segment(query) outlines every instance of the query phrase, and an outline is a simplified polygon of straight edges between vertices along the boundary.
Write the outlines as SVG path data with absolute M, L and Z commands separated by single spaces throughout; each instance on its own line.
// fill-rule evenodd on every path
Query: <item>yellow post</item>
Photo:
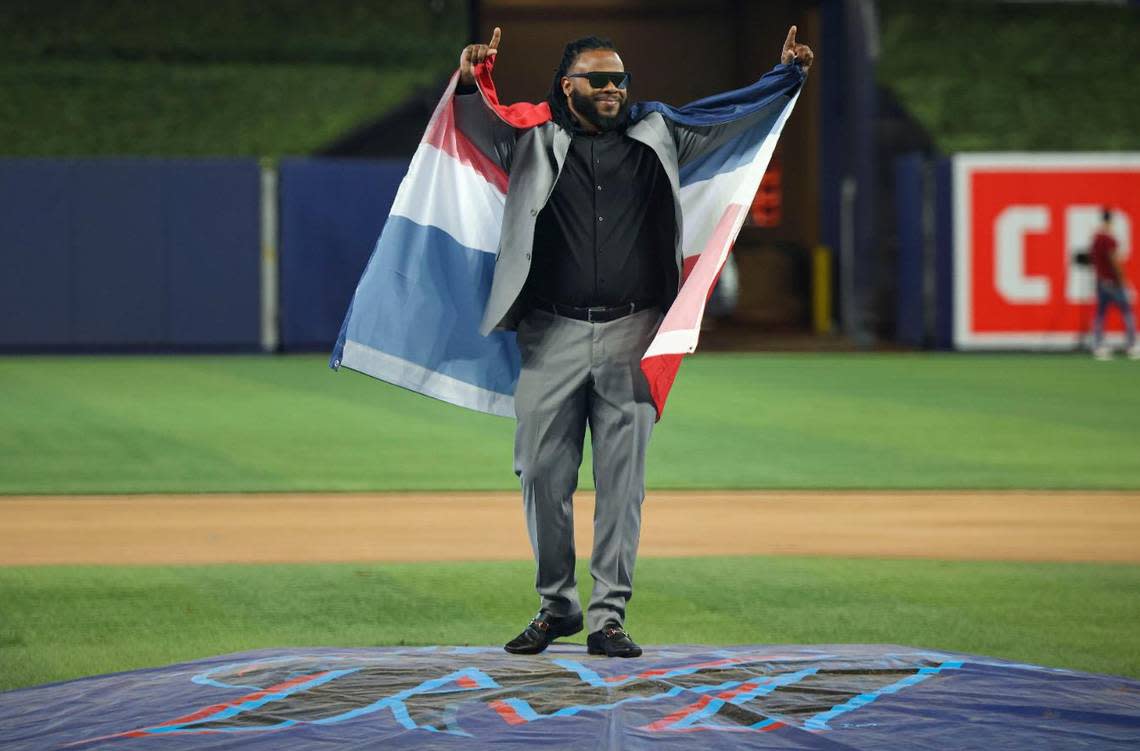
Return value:
M 812 311 L 813 329 L 816 334 L 830 334 L 832 329 L 832 291 L 831 268 L 831 251 L 827 246 L 819 245 L 812 252 Z

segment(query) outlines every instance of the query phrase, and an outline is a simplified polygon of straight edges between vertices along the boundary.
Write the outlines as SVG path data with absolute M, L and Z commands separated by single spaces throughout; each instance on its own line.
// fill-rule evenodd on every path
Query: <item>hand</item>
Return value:
M 784 64 L 789 64 L 794 62 L 803 68 L 805 72 L 809 69 L 813 61 L 814 57 L 813 53 L 810 47 L 804 44 L 796 44 L 796 37 L 797 27 L 793 24 L 790 28 L 783 47 L 780 60 Z
M 500 27 L 495 27 L 489 45 L 475 44 L 465 47 L 461 53 L 460 64 L 459 85 L 473 85 L 475 81 L 473 71 L 474 65 L 481 63 L 489 57 L 496 55 L 501 35 Z

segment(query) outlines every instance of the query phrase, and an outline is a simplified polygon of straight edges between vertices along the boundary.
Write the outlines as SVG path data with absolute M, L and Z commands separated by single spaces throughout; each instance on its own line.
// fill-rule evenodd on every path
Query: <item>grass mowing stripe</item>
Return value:
M 150 156 L 230 156 L 303 155 L 318 150 L 364 122 L 377 118 L 425 86 L 436 87 L 447 76 L 451 56 L 431 64 L 407 67 L 283 62 L 169 62 L 98 60 L 7 61 L 0 69 L 0 138 L 5 154 L 60 157 L 96 154 Z
M 23 567 L 0 570 L 0 690 L 243 650 L 272 647 L 461 644 L 499 644 L 517 633 L 536 608 L 531 563 L 384 564 L 146 567 Z M 1134 627 L 1140 616 L 1140 566 L 1085 564 L 1040 564 L 777 557 L 642 559 L 626 625 L 641 643 L 889 643 L 973 653 L 1058 667 L 1140 677 L 1140 644 Z M 589 577 L 584 563 L 579 570 L 583 602 L 587 600 Z
M 1101 363 L 1079 356 L 1005 355 L 709 355 L 688 358 L 649 449 L 648 484 L 656 488 L 1140 488 L 1140 453 L 1130 449 L 1140 441 L 1140 390 L 1133 388 L 1138 364 L 1124 361 Z M 512 489 L 518 486 L 512 467 L 513 422 L 452 407 L 348 371 L 329 373 L 321 356 L 236 356 L 228 357 L 0 357 L 0 426 L 0 493 L 70 493 L 349 490 Z M 591 459 L 586 454 L 580 485 L 589 488 Z
M 257 157 L 312 153 L 414 96 L 422 86 L 434 104 L 468 34 L 466 3 L 456 0 L 426 3 L 421 0 L 340 0 L 334 3 L 273 0 L 271 11 L 259 0 L 231 0 L 211 4 L 210 13 L 202 13 L 200 4 L 184 1 L 144 4 L 131 0 L 102 0 L 98 2 L 0 3 L 0 142 L 6 155 L 30 156 L 155 155 L 246 155 Z

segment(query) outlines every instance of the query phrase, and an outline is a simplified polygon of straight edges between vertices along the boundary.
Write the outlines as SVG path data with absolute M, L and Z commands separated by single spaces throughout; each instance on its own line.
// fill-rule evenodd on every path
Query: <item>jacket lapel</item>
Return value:
M 651 148 L 657 156 L 669 180 L 674 200 L 677 238 L 675 252 L 675 261 L 679 275 L 683 264 L 682 256 L 683 218 L 680 198 L 679 171 L 675 148 L 671 136 L 662 116 L 652 112 L 627 129 L 627 135 Z
M 554 133 L 553 138 L 552 147 L 557 167 L 556 172 L 556 178 L 560 174 L 566 159 L 571 140 L 571 135 L 561 127 L 554 126 L 552 129 Z
M 672 140 L 663 119 L 659 116 L 655 117 L 651 114 L 627 129 L 627 135 L 653 149 L 667 174 L 675 194 L 679 195 L 679 175 L 676 157 L 672 149 Z

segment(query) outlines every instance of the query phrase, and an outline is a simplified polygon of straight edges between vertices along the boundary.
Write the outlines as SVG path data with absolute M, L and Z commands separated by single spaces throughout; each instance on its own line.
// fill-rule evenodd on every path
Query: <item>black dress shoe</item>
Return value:
M 627 658 L 638 657 L 642 655 L 642 650 L 621 627 L 615 623 L 608 623 L 600 630 L 589 634 L 587 638 L 587 652 L 592 655 L 604 655 L 608 657 L 620 657 Z
M 582 631 L 583 623 L 581 613 L 560 618 L 552 615 L 546 611 L 540 611 L 523 632 L 506 644 L 504 648 L 507 652 L 515 654 L 537 654 L 545 650 L 556 638 L 569 636 Z

